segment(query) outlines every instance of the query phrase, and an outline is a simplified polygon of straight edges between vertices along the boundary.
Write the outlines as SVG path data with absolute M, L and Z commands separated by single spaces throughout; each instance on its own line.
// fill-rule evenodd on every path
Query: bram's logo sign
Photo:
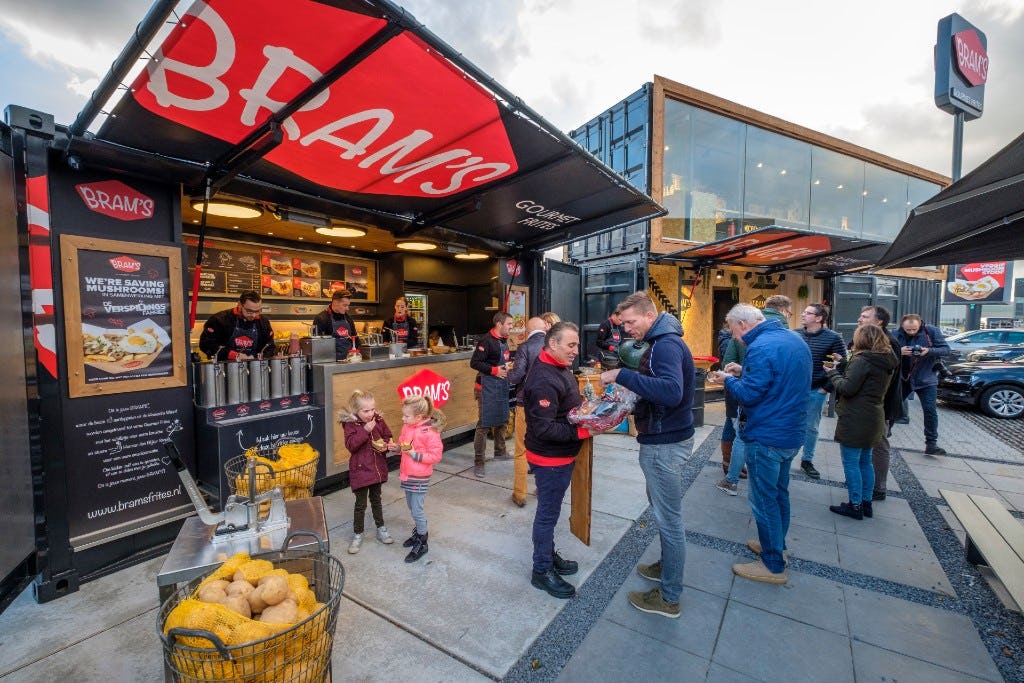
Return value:
M 953 36 L 957 68 L 966 81 L 972 86 L 977 86 L 986 84 L 989 64 L 989 59 L 986 51 L 976 31 L 972 30 L 964 30 Z
M 150 198 L 127 185 L 119 181 L 112 180 L 96 183 L 80 184 L 75 186 L 85 205 L 92 211 L 123 221 L 130 221 L 151 218 L 154 214 L 154 201 Z
M 109 260 L 112 267 L 120 272 L 131 273 L 138 272 L 142 266 L 141 262 L 125 255 L 124 255 L 110 259 Z
M 414 374 L 397 387 L 400 400 L 414 396 L 428 396 L 436 407 L 441 407 L 449 400 L 451 391 L 451 381 L 439 374 L 429 369 L 424 369 Z

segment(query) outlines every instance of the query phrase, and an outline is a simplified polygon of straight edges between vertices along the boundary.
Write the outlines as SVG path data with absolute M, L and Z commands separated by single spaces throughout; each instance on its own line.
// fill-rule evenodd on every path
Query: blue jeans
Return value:
M 921 403 L 923 413 L 924 433 L 926 445 L 936 445 L 938 437 L 938 417 L 936 404 L 937 394 L 937 385 L 931 385 L 912 390 L 911 395 L 916 393 Z
M 858 448 L 840 444 L 840 449 L 850 502 L 855 505 L 865 501 L 871 502 L 875 478 L 872 457 L 872 448 Z
M 758 529 L 758 536 L 762 549 L 761 558 L 767 568 L 774 573 L 782 573 L 785 568 L 782 554 L 790 521 L 790 505 L 788 489 L 791 462 L 800 448 L 783 449 L 768 446 L 755 442 L 745 442 L 750 486 L 748 496 Z
M 734 427 L 734 432 L 733 446 L 729 468 L 725 478 L 728 481 L 733 484 L 737 484 L 739 480 L 741 472 L 745 463 L 745 447 L 744 442 Z M 726 425 L 732 425 L 737 418 L 727 418 Z
M 553 566 L 554 541 L 553 537 L 555 527 L 558 521 L 565 493 L 570 485 L 574 463 L 565 465 L 555 466 L 540 466 L 531 464 L 529 470 L 535 478 L 537 505 L 532 531 L 533 551 L 533 572 L 544 573 Z
M 683 481 L 684 467 L 692 452 L 693 437 L 684 441 L 667 444 L 639 444 L 639 463 L 645 478 L 647 493 L 658 528 L 661 546 L 661 591 L 663 599 L 670 603 L 678 603 L 682 591 L 686 538 L 682 515 Z
M 803 447 L 802 462 L 812 462 L 815 453 L 823 407 L 828 396 L 817 389 L 812 389 L 808 394 L 806 404 L 806 414 L 805 439 Z
M 422 535 L 427 534 L 427 522 L 424 509 L 424 504 L 426 492 L 414 492 L 406 490 L 405 492 L 407 505 L 415 524 L 416 532 Z
M 727 417 L 723 429 L 720 441 L 725 442 L 731 442 L 735 440 L 737 434 L 734 423 L 735 418 L 731 418 Z

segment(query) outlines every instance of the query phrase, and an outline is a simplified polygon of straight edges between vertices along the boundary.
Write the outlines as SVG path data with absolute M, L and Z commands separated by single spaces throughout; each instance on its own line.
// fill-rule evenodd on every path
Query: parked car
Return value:
M 1017 328 L 1009 329 L 994 329 L 976 330 L 965 332 L 945 339 L 951 350 L 949 362 L 957 362 L 965 358 L 970 351 L 1002 345 L 1014 345 L 1024 343 L 1024 329 Z
M 967 354 L 966 361 L 971 362 L 1000 361 L 1010 361 L 1024 356 L 1024 344 L 1017 344 L 1015 345 L 996 346 L 988 348 L 972 351 Z
M 1006 362 L 985 362 L 961 363 L 953 366 L 949 375 L 939 378 L 937 395 L 939 400 L 949 403 L 976 407 L 989 416 L 1008 419 L 1019 418 L 1024 414 L 1024 356 L 1015 360 Z

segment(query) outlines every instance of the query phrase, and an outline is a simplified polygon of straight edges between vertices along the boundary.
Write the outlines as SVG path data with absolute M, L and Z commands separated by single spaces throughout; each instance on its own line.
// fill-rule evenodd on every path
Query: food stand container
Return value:
M 311 497 L 316 476 L 316 471 L 319 459 L 319 453 L 314 447 L 308 460 L 299 460 L 280 457 L 278 448 L 269 447 L 265 448 L 251 448 L 244 454 L 229 460 L 223 464 L 230 493 L 246 496 L 254 496 L 268 491 L 276 486 L 281 487 L 285 500 L 292 500 Z M 247 461 L 250 456 L 260 458 L 269 468 L 259 467 L 255 474 L 255 491 L 249 492 Z M 292 447 L 297 444 L 287 444 Z
M 249 374 L 249 401 L 262 401 L 270 398 L 270 374 L 269 361 L 260 359 L 248 360 Z
M 249 400 L 249 369 L 245 362 L 230 361 L 221 363 L 226 377 L 227 395 L 227 404 L 238 404 Z
M 292 537 L 309 532 L 296 532 L 288 536 L 282 550 L 254 555 L 250 559 L 269 561 L 275 569 L 304 576 L 319 608 L 303 620 L 271 635 L 254 640 L 246 633 L 263 634 L 269 629 L 261 623 L 226 610 L 199 611 L 205 604 L 193 599 L 199 585 L 209 578 L 233 575 L 232 559 L 206 576 L 195 579 L 175 592 L 162 605 L 157 617 L 157 627 L 162 642 L 164 661 L 175 681 L 182 683 L 214 682 L 219 683 L 252 680 L 294 683 L 326 680 L 330 672 L 331 654 L 339 604 L 345 576 L 341 562 L 326 551 L 321 541 L 317 550 L 287 550 Z M 208 614 L 219 617 L 225 612 L 232 624 L 222 623 L 216 618 L 203 620 Z
M 206 407 L 224 406 L 227 402 L 226 379 L 222 362 L 208 362 L 199 363 L 200 395 L 199 405 Z
M 289 359 L 286 357 L 276 357 L 269 360 L 270 374 L 270 379 L 269 398 L 278 398 L 289 395 Z
M 300 355 L 294 355 L 289 358 L 289 386 L 292 394 L 301 394 L 306 392 L 306 370 L 308 365 L 306 356 Z
M 374 360 L 385 360 L 389 358 L 390 346 L 385 344 L 377 345 L 364 344 L 360 346 L 360 353 L 363 360 L 371 361 Z
M 302 355 L 309 357 L 311 363 L 315 364 L 322 363 L 333 363 L 336 359 L 336 355 L 334 338 L 330 336 L 316 336 L 312 337 L 305 337 L 300 339 L 300 348 Z
M 404 343 L 394 342 L 389 344 L 389 353 L 390 357 L 395 358 L 399 358 L 405 355 L 407 345 Z

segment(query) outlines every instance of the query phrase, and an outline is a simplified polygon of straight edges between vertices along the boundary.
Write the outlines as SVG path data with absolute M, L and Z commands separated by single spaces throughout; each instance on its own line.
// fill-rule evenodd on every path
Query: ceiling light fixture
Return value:
M 479 253 L 466 253 L 462 254 L 455 254 L 454 258 L 462 260 L 484 260 L 490 258 L 487 254 Z
M 422 240 L 404 240 L 396 243 L 396 247 L 400 249 L 412 251 L 429 251 L 437 249 L 437 244 Z
M 263 208 L 251 203 L 227 199 L 211 199 L 207 205 L 207 213 L 211 215 L 230 218 L 247 219 L 257 218 L 263 215 Z M 193 209 L 202 213 L 204 201 L 202 197 L 191 197 L 190 204 Z
M 319 227 L 315 230 L 316 233 L 330 237 L 347 238 L 365 237 L 368 232 L 364 229 L 349 225 L 343 226 Z
M 716 279 L 722 279 L 724 275 L 724 274 L 723 270 L 718 270 L 716 274 Z

